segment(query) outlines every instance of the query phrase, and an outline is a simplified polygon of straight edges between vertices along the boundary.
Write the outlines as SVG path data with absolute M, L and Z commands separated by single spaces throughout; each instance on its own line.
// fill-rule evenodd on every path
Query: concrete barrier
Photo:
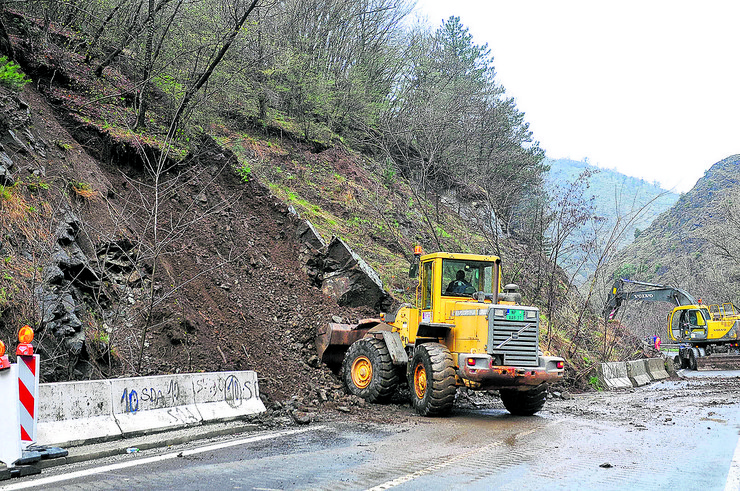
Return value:
M 663 358 L 651 358 L 645 360 L 646 364 L 647 372 L 652 382 L 653 381 L 662 380 L 670 377 L 665 367 L 665 362 Z
M 113 415 L 124 437 L 200 424 L 203 420 L 195 405 L 195 399 L 192 387 L 191 374 L 133 378 L 111 379 L 111 387 Z
M 242 372 L 205 373 L 193 378 L 193 384 L 195 400 L 195 405 L 205 421 L 216 419 L 222 420 L 237 419 L 246 415 L 259 413 L 265 410 L 264 406 L 258 396 L 259 392 L 257 377 L 255 372 Z
M 651 381 L 650 377 L 647 373 L 646 367 L 646 363 L 644 359 L 639 359 L 641 360 L 627 361 L 626 364 L 628 377 L 632 383 L 634 387 L 646 385 Z
M 113 416 L 111 400 L 111 380 L 98 380 L 98 381 L 51 383 L 39 385 L 37 441 L 43 444 L 63 444 L 67 446 L 121 437 L 121 432 Z
M 629 388 L 634 387 L 628 377 L 627 370 L 625 362 L 610 362 L 608 363 L 601 363 L 599 371 L 599 377 L 604 385 L 609 388 Z
M 250 371 L 186 374 L 92 381 L 40 384 L 37 443 L 44 445 L 70 446 L 196 425 L 206 422 L 231 420 L 266 411 L 260 398 L 256 372 Z

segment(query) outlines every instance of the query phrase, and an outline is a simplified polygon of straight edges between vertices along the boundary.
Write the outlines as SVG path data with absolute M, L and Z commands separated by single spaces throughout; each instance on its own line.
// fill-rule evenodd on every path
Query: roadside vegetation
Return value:
M 3 6 L 0 51 L 8 57 L 0 81 L 18 91 L 31 79 L 77 142 L 101 162 L 119 164 L 129 202 L 123 211 L 112 208 L 106 198 L 122 193 L 71 174 L 40 191 L 74 199 L 79 210 L 105 209 L 121 229 L 133 229 L 126 217 L 136 209 L 148 218 L 137 232 L 140 243 L 126 246 L 127 282 L 139 285 L 127 298 L 142 298 L 136 342 L 122 340 L 94 309 L 86 314 L 92 351 L 110 367 L 118 363 L 130 372 L 141 372 L 150 334 L 162 324 L 161 303 L 176 303 L 178 293 L 197 277 L 173 279 L 169 259 L 179 253 L 180 240 L 197 231 L 204 218 L 228 215 L 235 196 L 208 201 L 215 179 L 184 165 L 198 158 L 199 145 L 212 139 L 237 162 L 230 169 L 249 193 L 256 182 L 313 223 L 324 237 L 341 236 L 379 272 L 387 288 L 399 302 L 413 300 L 415 286 L 406 275 L 414 244 L 429 252 L 441 250 L 497 254 L 504 260 L 504 283 L 518 283 L 527 302 L 541 307 L 543 328 L 542 349 L 568 357 L 570 381 L 586 387 L 596 362 L 640 356 L 640 346 L 629 332 L 604 326 L 591 304 L 605 273 L 603 269 L 634 221 L 634 215 L 604 230 L 583 190 L 590 178 L 586 173 L 555 190 L 546 189 L 544 151 L 533 138 L 524 115 L 496 78 L 492 48 L 477 44 L 457 17 L 431 27 L 411 21 L 413 3 L 405 0 L 292 0 L 285 2 L 186 2 L 175 0 L 23 3 Z M 20 194 L 16 185 L 0 189 L 0 202 L 15 225 L 30 224 L 47 211 L 28 186 Z M 576 232 L 591 223 L 594 233 L 577 243 L 598 271 L 592 283 L 579 292 L 562 267 Z M 34 284 L 3 279 L 0 306 L 6 327 L 26 320 L 6 304 Z M 28 269 L 11 250 L 2 274 L 15 278 Z M 213 268 L 240 261 L 244 252 L 236 243 Z M 58 140 L 55 149 L 66 155 L 76 152 L 75 142 Z M 177 217 L 168 207 L 185 201 L 186 213 Z M 98 306 L 115 298 L 112 292 L 95 298 Z M 29 307 L 28 322 L 40 326 L 42 322 Z M 209 202 L 205 212 L 197 204 Z

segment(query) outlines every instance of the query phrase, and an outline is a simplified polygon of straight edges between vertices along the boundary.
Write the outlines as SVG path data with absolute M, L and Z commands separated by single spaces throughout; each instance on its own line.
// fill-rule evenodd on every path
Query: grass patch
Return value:
M 91 185 L 87 183 L 74 181 L 69 183 L 69 187 L 71 191 L 74 195 L 79 197 L 85 200 L 93 200 L 99 198 L 99 193 L 93 189 Z

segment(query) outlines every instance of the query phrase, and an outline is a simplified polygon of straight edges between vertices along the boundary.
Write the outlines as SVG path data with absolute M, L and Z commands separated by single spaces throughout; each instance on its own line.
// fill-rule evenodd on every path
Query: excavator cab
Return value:
M 708 328 L 707 320 L 712 318 L 706 308 L 695 308 L 695 306 L 685 306 L 683 307 L 677 307 L 672 313 L 669 322 L 671 329 L 670 335 L 673 340 L 707 340 Z

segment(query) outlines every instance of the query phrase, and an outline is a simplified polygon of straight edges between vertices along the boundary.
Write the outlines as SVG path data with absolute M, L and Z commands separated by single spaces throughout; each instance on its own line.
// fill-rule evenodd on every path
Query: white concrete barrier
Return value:
M 111 380 L 98 380 L 96 381 L 52 383 L 40 384 L 38 404 L 37 442 L 45 445 L 56 444 L 67 446 L 121 437 L 121 431 L 113 416 L 111 400 Z
M 601 380 L 604 385 L 609 388 L 630 388 L 633 386 L 628 376 L 625 362 L 610 362 L 600 364 L 599 375 Z
M 260 398 L 256 372 L 250 371 L 235 371 L 233 372 L 186 374 L 76 382 L 41 384 L 39 400 L 38 443 L 44 445 L 69 446 L 195 425 L 207 422 L 230 420 L 266 411 Z
M 665 368 L 665 363 L 663 358 L 651 358 L 645 360 L 646 364 L 647 371 L 652 381 L 662 380 L 670 377 Z
M 203 420 L 195 405 L 191 374 L 131 378 L 111 379 L 111 388 L 113 415 L 124 437 L 200 424 Z
M 193 377 L 193 386 L 196 406 L 205 421 L 218 418 L 220 420 L 236 419 L 246 415 L 259 413 L 265 410 L 264 406 L 258 396 L 259 392 L 257 377 L 255 372 L 241 372 L 204 373 Z
M 626 363 L 628 376 L 634 387 L 646 385 L 652 381 L 647 373 L 645 359 L 639 359 L 641 360 L 627 361 Z

